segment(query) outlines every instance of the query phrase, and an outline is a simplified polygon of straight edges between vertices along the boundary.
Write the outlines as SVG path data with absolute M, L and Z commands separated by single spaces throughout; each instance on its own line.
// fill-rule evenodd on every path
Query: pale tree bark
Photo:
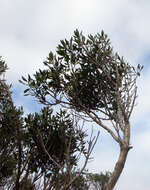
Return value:
M 118 160 L 115 165 L 114 170 L 112 173 L 112 174 L 107 184 L 106 183 L 106 187 L 105 190 L 113 190 L 113 189 L 115 186 L 120 176 L 125 165 L 125 164 L 129 150 L 133 147 L 131 146 L 130 145 L 130 126 L 129 122 L 127 122 L 125 128 L 127 130 L 124 130 L 124 137 L 122 141 L 122 144 L 120 144 L 120 152 Z
M 125 165 L 126 160 L 128 153 L 128 152 L 130 148 L 131 147 L 121 147 L 120 150 L 120 154 L 117 162 L 116 163 L 114 170 L 111 177 L 110 178 L 106 186 L 105 190 L 113 190 L 113 189 L 116 184 L 116 183 L 118 180 L 120 176 Z
M 101 127 L 109 133 L 112 137 L 118 144 L 120 148 L 120 151 L 118 159 L 116 163 L 113 171 L 111 176 L 109 180 L 105 186 L 104 190 L 113 190 L 122 172 L 125 165 L 125 164 L 129 150 L 133 147 L 131 146 L 130 145 L 130 124 L 128 120 L 125 121 L 125 118 L 120 115 L 119 119 L 120 121 L 119 129 L 117 132 L 117 128 L 113 124 L 116 133 L 112 130 L 106 125 L 99 119 L 97 115 L 93 116 L 95 114 L 91 112 L 92 113 L 87 113 L 90 118 L 94 121 Z M 124 118 L 124 125 L 121 124 L 121 120 L 123 120 Z M 122 130 L 123 135 L 121 138 L 120 134 Z

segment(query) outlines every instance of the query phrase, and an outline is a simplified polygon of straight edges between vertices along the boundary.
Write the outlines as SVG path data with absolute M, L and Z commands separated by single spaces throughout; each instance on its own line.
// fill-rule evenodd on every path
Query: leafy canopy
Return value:
M 61 111 L 55 115 L 53 114 L 53 110 L 45 106 L 40 113 L 30 114 L 25 118 L 25 130 L 26 128 L 25 141 L 26 147 L 31 150 L 30 161 L 30 167 L 32 172 L 37 172 L 40 170 L 47 175 L 50 173 L 55 175 L 59 170 L 58 166 L 51 160 L 49 158 L 46 154 L 44 149 L 46 149 L 50 156 L 58 163 L 63 167 L 68 161 L 72 167 L 77 165 L 77 157 L 76 153 L 81 151 L 81 153 L 85 151 L 85 140 L 86 134 L 82 131 L 77 129 L 74 125 L 72 120 L 69 115 L 65 111 Z M 67 153 L 69 157 L 69 160 L 67 160 Z M 45 146 L 45 148 L 42 147 Z M 66 152 L 69 151 L 69 153 Z
M 86 112 L 93 111 L 100 111 L 108 115 L 110 119 L 114 119 L 116 114 L 118 110 L 118 96 L 120 97 L 122 106 L 125 111 L 129 112 L 126 108 L 131 102 L 128 101 L 128 90 L 133 91 L 133 81 L 135 81 L 142 67 L 139 64 L 137 70 L 124 61 L 124 59 L 119 57 L 119 55 L 114 53 L 109 40 L 106 34 L 102 30 L 101 34 L 90 35 L 86 38 L 82 33 L 76 30 L 70 40 L 61 40 L 61 41 L 57 48 L 57 53 L 55 56 L 51 51 L 44 64 L 46 69 L 37 71 L 34 77 L 28 76 L 28 79 L 23 77 L 22 83 L 26 84 L 29 88 L 24 91 L 27 96 L 29 94 L 35 96 L 42 103 L 49 105 L 54 105 L 61 103 L 68 105 L 78 111 Z M 130 88 L 126 88 L 127 85 Z M 131 99 L 132 97 L 132 91 L 131 93 Z M 128 113 L 128 118 L 130 115 Z

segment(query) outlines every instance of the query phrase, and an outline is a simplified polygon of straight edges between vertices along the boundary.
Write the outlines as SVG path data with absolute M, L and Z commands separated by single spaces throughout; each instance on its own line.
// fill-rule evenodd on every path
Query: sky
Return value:
M 8 82 L 13 84 L 13 96 L 16 106 L 23 106 L 26 113 L 33 112 L 39 110 L 39 106 L 35 100 L 28 97 L 23 98 L 23 87 L 18 81 L 22 75 L 32 74 L 39 69 L 43 67 L 43 62 L 50 51 L 54 51 L 60 40 L 71 37 L 75 29 L 82 30 L 85 35 L 90 34 L 95 34 L 103 30 L 109 36 L 115 51 L 125 58 L 126 61 L 135 66 L 139 64 L 144 66 L 141 76 L 138 81 L 138 93 L 137 104 L 131 119 L 131 143 L 134 148 L 130 150 L 124 170 L 119 180 L 115 189 L 118 190 L 149 190 L 150 186 L 150 182 L 149 178 L 150 172 L 150 116 L 150 102 L 149 98 L 150 92 L 150 66 L 149 62 L 150 58 L 150 26 L 149 22 L 150 16 L 150 0 L 60 0 L 29 0 L 0 0 L 0 54 L 5 60 L 9 68 L 6 76 Z M 102 131 L 100 137 L 99 142 L 97 143 L 93 153 L 94 160 L 88 166 L 89 170 L 93 172 L 99 172 L 113 169 L 116 160 L 118 155 L 118 147 L 113 141 L 110 136 Z M 99 129 L 95 127 L 95 130 Z

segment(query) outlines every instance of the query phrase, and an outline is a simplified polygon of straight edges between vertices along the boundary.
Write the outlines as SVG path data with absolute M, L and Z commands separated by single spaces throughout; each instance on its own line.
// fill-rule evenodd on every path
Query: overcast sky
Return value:
M 108 35 L 115 50 L 129 62 L 134 65 L 140 64 L 144 65 L 144 69 L 138 83 L 138 94 L 137 105 L 131 121 L 132 128 L 131 141 L 133 148 L 129 153 L 125 168 L 116 187 L 117 190 L 150 190 L 150 101 L 150 66 L 149 62 L 150 58 L 150 0 L 62 0 L 29 0 L 0 0 L 0 54 L 7 62 L 9 69 L 7 75 L 8 81 L 13 84 L 14 95 L 14 99 L 17 106 L 23 105 L 26 112 L 37 111 L 38 107 L 35 103 L 32 105 L 28 98 L 22 102 L 23 91 L 21 86 L 18 81 L 22 75 L 26 76 L 28 73 L 32 74 L 42 66 L 42 62 L 46 59 L 50 50 L 54 51 L 59 41 L 65 38 L 69 38 L 73 33 L 76 28 L 83 31 L 84 34 L 95 34 L 99 32 L 103 29 Z M 93 162 L 89 164 L 89 171 L 98 172 L 112 169 L 117 158 L 118 154 L 118 147 L 107 134 L 102 134 L 93 154 L 95 158 Z

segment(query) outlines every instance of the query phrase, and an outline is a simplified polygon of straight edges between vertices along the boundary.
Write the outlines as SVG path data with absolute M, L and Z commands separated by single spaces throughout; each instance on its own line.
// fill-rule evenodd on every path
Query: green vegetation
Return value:
M 0 184 L 3 189 L 13 189 L 17 190 L 30 189 L 35 190 L 39 189 L 48 190 L 58 189 L 65 190 L 78 190 L 87 189 L 112 190 L 117 182 L 120 176 L 125 164 L 129 150 L 132 148 L 130 144 L 130 124 L 129 120 L 132 113 L 137 95 L 137 90 L 136 81 L 142 69 L 140 65 L 136 68 L 125 62 L 119 55 L 114 53 L 107 36 L 102 30 L 101 34 L 90 35 L 86 38 L 82 33 L 76 30 L 70 40 L 61 40 L 54 55 L 51 51 L 45 62 L 44 60 L 45 69 L 37 71 L 33 76 L 22 77 L 21 83 L 27 86 L 27 89 L 24 91 L 25 95 L 30 95 L 35 97 L 43 106 L 40 113 L 29 114 L 25 117 L 23 113 L 23 108 L 16 108 L 11 97 L 10 88 L 2 77 L 7 68 L 5 63 L 1 58 L 0 63 L 0 72 L 1 76 L 0 83 L 0 145 Z M 93 149 L 98 139 L 99 133 L 95 136 L 91 135 L 87 142 L 87 135 L 83 128 L 92 124 L 97 125 L 108 133 L 120 147 L 120 154 L 112 173 L 91 174 L 86 171 L 86 167 Z M 84 158 L 83 166 L 79 166 L 79 161 Z M 52 111 L 57 107 L 58 112 Z

